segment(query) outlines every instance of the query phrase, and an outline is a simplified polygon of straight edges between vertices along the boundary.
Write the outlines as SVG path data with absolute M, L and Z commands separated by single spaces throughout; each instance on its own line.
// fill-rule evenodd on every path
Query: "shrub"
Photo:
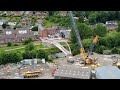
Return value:
M 18 46 L 20 44 L 14 44 L 14 46 Z
M 48 61 L 48 53 L 47 53 L 43 50 L 38 50 L 37 52 L 37 56 L 36 54 L 37 58 L 41 59 L 44 58 L 45 58 L 46 61 Z
M 112 53 L 114 54 L 118 54 L 119 52 L 118 48 L 114 47 L 113 49 L 112 47 Z
M 32 38 L 29 38 L 24 41 L 23 42 L 24 46 L 25 45 L 32 42 Z
M 13 52 L 3 52 L 0 54 L 0 58 L 1 64 L 14 63 L 21 61 L 23 59 L 22 54 L 18 52 L 15 52 L 11 51 Z
M 48 60 L 48 62 L 53 62 L 53 58 L 49 57 Z
M 29 43 L 25 48 L 25 51 L 30 51 L 34 49 L 34 47 L 33 43 Z
M 104 52 L 102 51 L 106 49 L 106 47 L 104 46 L 100 46 L 96 47 L 96 48 L 95 52 L 98 53 L 102 54 Z
M 10 46 L 12 46 L 12 44 L 13 43 L 9 42 L 7 44 L 8 48 Z

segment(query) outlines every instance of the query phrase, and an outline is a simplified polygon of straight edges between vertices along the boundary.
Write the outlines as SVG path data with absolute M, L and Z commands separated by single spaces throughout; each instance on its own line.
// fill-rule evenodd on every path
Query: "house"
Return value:
M 39 37 L 49 37 L 47 36 L 55 33 L 58 32 L 57 28 L 52 28 L 54 27 L 50 28 L 46 28 L 44 27 L 40 24 L 39 23 L 38 28 Z
M 34 39 L 34 34 L 31 30 L 24 28 L 17 28 L 16 30 L 12 29 L 6 29 L 2 30 L 2 32 L 0 38 L 0 43 L 14 42 L 20 42 L 27 39 L 28 38 L 32 38 L 34 41 L 35 37 Z
M 8 24 L 10 26 L 12 27 L 10 28 L 14 28 L 14 26 L 18 23 L 16 22 L 9 21 Z
M 26 11 L 24 15 L 27 16 L 32 16 L 33 12 L 34 11 Z
M 2 25 L 8 21 L 9 20 L 0 20 L 0 25 Z
M 59 11 L 58 15 L 63 16 L 67 16 L 67 11 Z
M 31 22 L 33 20 L 30 18 L 24 18 L 20 20 L 21 25 L 22 24 L 26 24 Z
M 22 16 L 22 15 L 24 11 L 13 11 L 14 16 Z
M 46 11 L 43 12 L 43 11 L 39 12 L 36 12 L 34 15 L 34 17 L 39 18 L 46 18 L 44 17 L 48 16 L 48 12 Z
M 118 27 L 118 23 L 115 21 L 106 21 L 106 23 L 105 23 L 108 30 L 114 30 Z

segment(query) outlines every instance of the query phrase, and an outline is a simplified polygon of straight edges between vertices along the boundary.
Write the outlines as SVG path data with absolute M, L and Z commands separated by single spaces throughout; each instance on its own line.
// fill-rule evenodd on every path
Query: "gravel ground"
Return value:
M 24 79 L 23 76 L 24 73 L 28 71 L 40 70 L 43 69 L 42 74 L 41 76 L 34 78 L 31 79 L 54 79 L 54 77 L 52 77 L 52 71 L 56 68 L 58 67 L 56 66 L 62 66 L 69 65 L 76 66 L 80 66 L 79 63 L 75 63 L 73 64 L 67 63 L 67 59 L 68 57 L 65 58 L 59 58 L 55 60 L 55 63 L 54 63 L 38 64 L 35 68 L 29 67 L 31 66 L 26 66 L 26 68 L 22 69 L 18 69 L 18 66 L 20 65 L 14 64 L 0 65 L 0 79 Z M 94 53 L 94 55 L 91 55 L 88 57 L 93 58 L 93 57 L 96 58 L 98 63 L 102 66 L 111 66 L 113 62 L 113 60 L 119 59 L 118 60 L 120 63 L 120 55 L 116 54 L 112 55 L 102 55 Z M 80 58 L 80 55 L 76 55 L 75 57 L 74 55 L 74 60 L 76 60 Z

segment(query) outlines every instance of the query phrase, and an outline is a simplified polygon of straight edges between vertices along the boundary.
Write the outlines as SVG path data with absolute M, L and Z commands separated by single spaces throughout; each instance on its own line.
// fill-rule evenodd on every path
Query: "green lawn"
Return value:
M 20 47 L 25 47 L 27 45 L 19 44 L 19 46 L 9 46 L 11 47 L 6 46 L 2 46 L 0 47 L 0 51 L 10 50 L 11 49 L 15 49 L 18 51 L 25 51 L 23 50 L 25 49 Z M 35 49 L 43 48 L 47 48 L 42 44 L 41 43 L 37 45 L 35 45 Z M 18 48 L 19 48 L 21 49 L 16 49 Z
M 46 20 L 45 22 L 44 20 L 44 26 L 46 27 L 50 27 L 57 24 L 54 23 Z

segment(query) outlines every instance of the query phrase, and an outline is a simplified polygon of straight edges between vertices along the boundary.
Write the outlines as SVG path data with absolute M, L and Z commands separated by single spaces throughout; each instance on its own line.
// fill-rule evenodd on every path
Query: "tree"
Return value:
M 120 22 L 118 22 L 118 26 L 117 31 L 120 32 Z
M 38 26 L 34 26 L 32 29 L 32 31 L 38 31 Z
M 41 50 L 38 50 L 37 53 L 37 58 L 41 58 L 39 59 L 45 58 L 45 60 L 48 60 L 48 55 L 45 51 Z
M 34 49 L 34 47 L 33 43 L 29 43 L 25 48 L 26 51 L 30 51 Z
M 104 49 L 105 51 L 106 49 L 106 47 L 102 45 L 103 46 L 100 46 L 96 47 L 96 48 L 95 52 L 98 53 L 102 54 Z
M 23 42 L 24 44 L 25 45 L 32 42 L 32 38 L 29 38 Z
M 31 51 L 26 51 L 22 53 L 23 59 L 32 59 L 32 53 L 29 52 Z
M 107 31 L 106 27 L 104 26 L 102 25 L 104 24 L 97 24 L 96 28 L 94 28 L 94 33 L 102 37 L 106 35 Z
M 81 39 L 90 38 L 92 35 L 93 37 L 93 31 L 87 24 L 83 23 L 78 23 L 77 26 Z
M 118 54 L 119 52 L 118 48 L 114 47 L 113 49 L 112 47 L 112 53 L 114 54 Z
M 88 18 L 89 22 L 89 23 L 94 24 L 96 23 L 96 19 L 97 17 L 95 13 L 91 13 L 93 14 L 90 14 Z
M 21 61 L 23 59 L 22 54 L 18 52 L 12 52 L 14 51 L 10 52 L 2 52 L 0 55 L 1 59 L 0 57 L 1 64 L 14 63 Z
M 8 47 L 12 45 L 11 41 L 10 43 L 9 41 L 7 44 Z

